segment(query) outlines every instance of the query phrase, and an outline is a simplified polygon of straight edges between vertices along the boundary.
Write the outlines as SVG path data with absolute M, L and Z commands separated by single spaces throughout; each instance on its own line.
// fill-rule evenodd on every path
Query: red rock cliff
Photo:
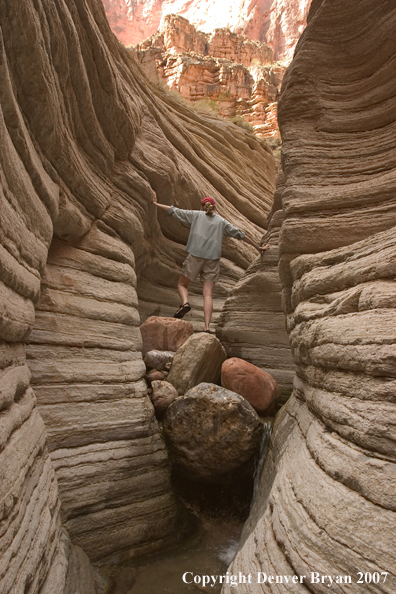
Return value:
M 178 14 L 188 19 L 192 24 L 206 32 L 212 32 L 217 28 L 228 27 L 235 32 L 242 33 L 255 40 L 267 43 L 273 50 L 275 59 L 291 59 L 296 44 L 306 24 L 306 18 L 312 0 L 258 0 L 237 2 L 234 0 L 226 4 L 221 0 L 215 0 L 209 3 L 198 0 L 171 0 L 167 2 L 156 0 L 142 2 L 138 0 L 102 0 L 113 31 L 125 45 L 135 45 L 155 33 L 162 23 L 165 16 L 171 14 Z
M 170 89 L 177 92 L 184 98 L 194 103 L 200 100 L 199 109 L 211 107 L 223 117 L 241 125 L 248 123 L 259 137 L 280 137 L 277 125 L 277 99 L 285 69 L 282 65 L 273 62 L 273 52 L 268 45 L 233 32 L 226 28 L 215 29 L 213 33 L 209 34 L 199 31 L 186 19 L 178 15 L 168 15 L 157 32 L 131 50 L 149 78 L 155 82 L 161 81 Z

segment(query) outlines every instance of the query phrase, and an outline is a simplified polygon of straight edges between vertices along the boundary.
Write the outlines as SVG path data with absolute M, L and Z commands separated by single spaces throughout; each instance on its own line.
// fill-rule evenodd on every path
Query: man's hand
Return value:
M 264 246 L 259 246 L 259 250 L 261 255 L 263 255 L 265 251 L 266 251 L 271 247 L 271 243 L 270 245 L 269 243 Z
M 155 192 L 153 191 L 152 199 L 153 203 L 153 205 L 160 209 L 165 211 L 167 212 L 171 207 L 168 205 L 161 204 L 157 202 L 157 197 Z

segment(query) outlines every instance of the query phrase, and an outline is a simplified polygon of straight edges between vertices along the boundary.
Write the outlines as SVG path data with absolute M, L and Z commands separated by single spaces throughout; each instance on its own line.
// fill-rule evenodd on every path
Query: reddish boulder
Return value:
M 177 390 L 167 381 L 159 381 L 157 380 L 152 382 L 151 387 L 152 387 L 152 391 L 150 395 L 151 400 L 157 413 L 163 413 L 167 408 L 178 396 Z
M 150 350 L 169 351 L 177 351 L 180 346 L 193 334 L 193 327 L 191 323 L 180 319 L 155 316 L 150 316 L 140 327 L 143 343 L 142 352 L 143 358 Z
M 221 382 L 222 386 L 244 397 L 259 414 L 265 414 L 270 415 L 274 413 L 276 401 L 280 395 L 280 390 L 278 384 L 272 376 L 263 370 L 252 364 L 241 359 L 235 357 L 227 359 L 223 364 L 221 371 Z
M 149 386 L 151 386 L 152 382 L 155 381 L 159 381 L 164 380 L 165 376 L 163 372 L 158 370 L 152 369 L 154 370 L 151 370 L 147 373 L 145 378 Z

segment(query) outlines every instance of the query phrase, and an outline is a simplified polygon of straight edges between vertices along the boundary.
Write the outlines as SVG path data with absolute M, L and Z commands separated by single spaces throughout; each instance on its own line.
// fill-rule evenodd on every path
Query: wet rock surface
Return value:
M 202 382 L 216 383 L 220 382 L 221 366 L 226 357 L 226 353 L 219 340 L 213 335 L 203 332 L 192 335 L 175 354 L 167 380 L 174 385 L 179 394 L 184 394 L 191 388 Z
M 229 358 L 223 364 L 221 370 L 221 383 L 223 387 L 239 394 L 244 397 L 259 414 L 268 415 L 274 414 L 276 407 L 276 403 L 280 395 L 279 387 L 273 377 L 264 371 L 248 362 L 238 358 Z
M 262 430 L 262 425 L 255 411 L 244 398 L 224 388 L 208 383 L 202 383 L 187 392 L 184 396 L 179 398 L 169 406 L 164 417 L 163 430 L 169 448 L 171 460 L 175 467 L 189 478 L 208 482 L 219 481 L 231 472 L 239 470 L 259 452 Z

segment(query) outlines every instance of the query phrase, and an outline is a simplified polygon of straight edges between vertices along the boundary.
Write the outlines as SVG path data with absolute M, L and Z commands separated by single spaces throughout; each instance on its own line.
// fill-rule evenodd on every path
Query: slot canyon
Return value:
M 228 41 L 246 35 L 272 52 L 272 59 L 289 61 L 274 96 L 282 144 L 280 158 L 275 158 L 269 142 L 245 128 L 212 113 L 198 111 L 159 85 L 124 44 L 137 44 L 155 34 L 166 16 L 161 2 L 132 2 L 87 0 L 2 0 L 0 7 L 0 513 L 0 594 L 162 594 L 158 589 L 140 589 L 133 566 L 178 548 L 193 530 L 185 500 L 207 490 L 216 496 L 248 482 L 251 490 L 233 555 L 228 559 L 223 573 L 247 578 L 220 584 L 221 593 L 394 593 L 396 589 L 396 150 L 395 3 L 370 0 L 280 0 L 231 4 L 221 23 L 199 3 L 172 3 L 171 10 L 199 32 L 211 20 L 212 30 L 229 26 Z M 219 279 L 214 288 L 212 334 L 205 333 L 202 284 L 194 280 L 189 287 L 190 312 L 180 321 L 173 317 L 179 303 L 176 290 L 189 230 L 154 204 L 199 211 L 203 196 L 214 197 L 220 215 L 245 232 L 254 245 L 269 246 L 260 256 L 255 246 L 231 236 L 224 238 Z M 198 579 L 185 591 L 181 574 L 174 594 L 215 590 Z M 130 585 L 113 585 L 116 573 L 130 576 Z M 252 380 L 268 398 L 257 405 Z M 117 39 L 110 26 L 126 34 L 132 31 L 137 36 Z

